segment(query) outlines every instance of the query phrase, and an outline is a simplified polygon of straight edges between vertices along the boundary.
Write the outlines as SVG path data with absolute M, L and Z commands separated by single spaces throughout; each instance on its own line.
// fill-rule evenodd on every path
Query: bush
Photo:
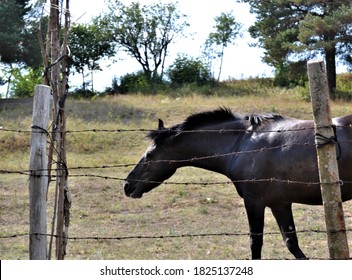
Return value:
M 152 93 L 153 94 L 160 90 L 163 91 L 167 89 L 167 83 L 163 82 L 160 76 L 158 74 L 155 79 L 150 80 L 143 71 L 139 71 L 134 73 L 129 73 L 123 76 L 118 79 L 115 77 L 113 78 L 111 87 L 106 88 L 106 94 L 116 94 L 137 93 L 148 94 Z
M 179 87 L 186 84 L 195 83 L 200 86 L 209 83 L 213 81 L 212 75 L 210 70 L 208 66 L 198 58 L 196 59 L 185 56 L 187 55 L 183 55 L 177 57 L 173 64 L 167 69 L 167 74 L 170 80 L 172 86 Z
M 150 82 L 146 76 L 143 71 L 139 71 L 135 73 L 130 73 L 125 75 L 120 78 L 120 84 L 118 88 L 118 92 L 123 94 L 128 93 L 133 93 L 137 92 L 146 93 L 151 91 L 151 87 Z
M 105 92 L 106 94 L 111 95 L 115 94 L 120 93 L 119 79 L 115 76 L 114 76 L 111 83 L 111 87 L 106 87 Z
M 274 84 L 275 86 L 286 87 L 304 86 L 305 84 L 308 80 L 307 69 L 307 65 L 306 61 L 299 61 L 297 62 L 291 62 L 283 64 L 281 67 L 276 68 L 275 75 Z
M 73 92 L 70 92 L 69 96 L 78 99 L 90 99 L 96 96 L 97 94 L 97 93 L 87 89 L 80 88 L 76 88 Z
M 19 97 L 29 97 L 34 96 L 34 89 L 37 84 L 41 84 L 42 83 L 42 79 L 43 69 L 39 68 L 37 69 L 33 69 L 27 66 L 24 70 L 16 69 L 13 72 L 13 82 L 11 86 L 11 90 L 14 94 L 14 96 Z
M 336 78 L 337 80 L 337 89 L 342 90 L 340 91 L 352 92 L 352 73 L 341 73 L 343 74 L 338 74 Z
M 336 78 L 336 96 L 344 100 L 352 100 L 352 73 L 341 73 L 343 74 L 338 74 Z

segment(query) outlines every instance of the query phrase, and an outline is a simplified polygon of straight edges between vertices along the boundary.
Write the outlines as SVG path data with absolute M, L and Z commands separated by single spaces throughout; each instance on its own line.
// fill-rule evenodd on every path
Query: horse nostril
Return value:
M 124 186 L 124 190 L 126 195 L 129 196 L 131 192 L 130 192 L 129 188 L 130 190 L 130 185 L 128 181 L 125 181 Z

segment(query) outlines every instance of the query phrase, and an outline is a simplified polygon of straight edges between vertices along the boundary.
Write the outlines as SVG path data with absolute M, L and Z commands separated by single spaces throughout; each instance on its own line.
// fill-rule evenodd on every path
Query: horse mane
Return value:
M 250 121 L 251 125 L 256 127 L 260 126 L 263 122 L 269 122 L 278 121 L 284 119 L 284 117 L 280 115 L 276 114 L 263 114 L 259 115 L 255 114 L 252 114 L 247 116 L 246 115 L 245 119 Z
M 148 133 L 147 137 L 152 140 L 157 144 L 161 142 L 168 137 L 177 135 L 185 131 L 195 130 L 202 126 L 214 124 L 222 122 L 241 120 L 249 120 L 251 125 L 255 127 L 259 127 L 262 123 L 267 122 L 277 121 L 283 119 L 282 115 L 272 114 L 261 114 L 263 115 L 254 114 L 243 116 L 233 113 L 229 108 L 221 107 L 217 109 L 212 111 L 207 111 L 193 114 L 187 117 L 185 121 L 170 128 L 164 128 L 160 130 L 155 130 Z
M 212 111 L 207 111 L 194 114 L 187 117 L 185 121 L 181 124 L 180 123 L 180 128 L 182 131 L 193 130 L 205 125 L 215 124 L 218 123 L 222 122 L 238 120 L 242 119 L 242 117 L 238 115 L 235 115 L 230 109 L 223 107 L 221 107 L 217 109 Z

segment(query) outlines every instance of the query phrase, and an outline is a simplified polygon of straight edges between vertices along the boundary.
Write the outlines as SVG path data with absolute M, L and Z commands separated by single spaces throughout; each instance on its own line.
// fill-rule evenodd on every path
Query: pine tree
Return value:
M 22 44 L 24 40 L 24 36 L 25 22 L 24 17 L 28 10 L 28 5 L 29 0 L 3 0 L 0 5 L 0 62 L 7 64 L 14 63 L 18 63 L 22 61 L 23 48 Z
M 7 84 L 6 98 L 8 96 L 12 79 L 17 70 L 23 68 L 23 66 L 28 66 L 33 69 L 38 69 L 38 67 L 42 66 L 42 61 L 38 39 L 37 28 L 38 23 L 34 17 L 35 15 L 35 5 L 41 3 L 39 2 L 30 4 L 31 0 L 1 0 L 0 5 L 0 64 L 1 68 L 0 75 L 1 84 Z
M 348 62 L 348 55 L 352 49 L 352 2 L 349 0 L 294 0 L 290 1 L 280 0 L 243 0 L 239 2 L 249 3 L 251 7 L 251 12 L 257 15 L 256 21 L 254 25 L 250 27 L 249 31 L 252 37 L 258 39 L 258 45 L 266 49 L 264 61 L 278 69 L 291 59 L 308 59 L 323 53 L 325 57 L 328 79 L 329 89 L 332 95 L 336 87 L 336 59 Z

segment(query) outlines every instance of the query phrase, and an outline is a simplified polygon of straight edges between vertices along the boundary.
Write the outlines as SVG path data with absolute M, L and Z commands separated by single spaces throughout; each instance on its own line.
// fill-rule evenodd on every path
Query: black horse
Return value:
M 143 194 L 151 190 L 173 175 L 178 168 L 185 166 L 193 166 L 224 174 L 233 181 L 239 195 L 243 198 L 249 222 L 252 258 L 260 260 L 263 241 L 264 215 L 265 207 L 270 207 L 279 227 L 286 245 L 290 252 L 298 259 L 305 259 L 306 257 L 299 247 L 292 212 L 292 203 L 299 203 L 313 205 L 321 205 L 322 201 L 317 164 L 314 123 L 310 120 L 302 120 L 271 114 L 242 116 L 233 114 L 229 109 L 221 108 L 217 110 L 191 115 L 182 123 L 169 128 L 164 127 L 163 121 L 159 120 L 159 129 L 149 133 L 149 138 L 153 140 L 151 144 L 139 162 L 127 176 L 124 187 L 125 193 L 128 197 L 141 198 Z M 352 196 L 352 115 L 334 118 L 333 123 L 336 129 L 339 176 L 343 183 L 341 187 L 342 201 L 350 200 Z

